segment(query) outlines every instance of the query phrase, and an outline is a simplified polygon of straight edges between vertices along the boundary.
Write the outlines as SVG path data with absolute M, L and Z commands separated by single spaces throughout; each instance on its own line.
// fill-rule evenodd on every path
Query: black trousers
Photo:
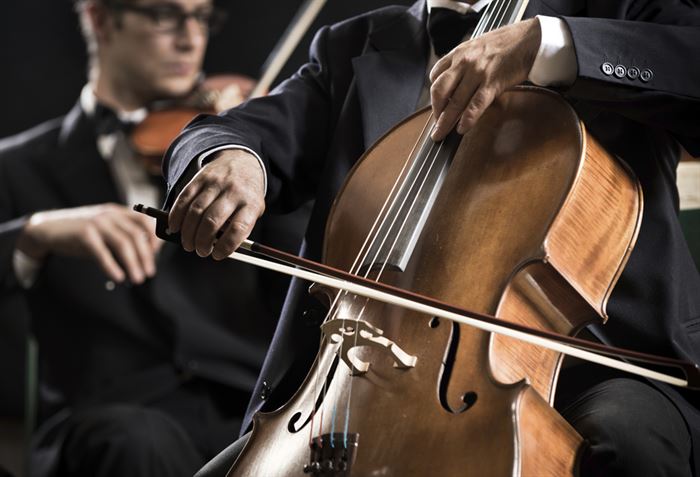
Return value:
M 203 465 L 228 445 L 239 433 L 242 414 L 248 401 L 248 394 L 198 379 L 183 384 L 174 391 L 147 403 L 117 402 L 90 406 L 75 412 L 60 426 L 59 438 L 55 441 L 57 458 L 46 472 L 32 468 L 32 475 L 49 475 L 57 477 L 80 477 L 84 476 L 103 477 L 119 476 L 146 477 L 190 477 Z
M 626 378 L 611 378 L 596 384 L 563 403 L 561 413 L 586 440 L 586 446 L 581 457 L 579 473 L 580 477 L 662 477 L 690 477 L 695 475 L 691 469 L 691 439 L 685 420 L 670 400 L 653 386 L 642 381 Z M 223 451 L 197 473 L 195 477 L 224 477 L 250 437 L 246 434 Z

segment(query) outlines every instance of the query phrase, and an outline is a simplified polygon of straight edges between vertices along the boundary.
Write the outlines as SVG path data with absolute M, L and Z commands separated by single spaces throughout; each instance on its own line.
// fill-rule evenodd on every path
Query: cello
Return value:
M 328 223 L 324 261 L 345 270 L 479 310 L 488 310 L 512 321 L 534 317 L 543 326 L 573 332 L 585 322 L 604 313 L 604 303 L 632 245 L 640 211 L 639 190 L 622 166 L 615 165 L 586 134 L 571 111 L 545 94 L 530 90 L 505 93 L 483 118 L 475 133 L 434 146 L 424 139 L 427 111 L 407 121 L 378 143 L 359 162 L 337 200 Z M 235 475 L 351 474 L 356 475 L 466 475 L 543 474 L 562 475 L 570 471 L 576 447 L 546 449 L 542 437 L 566 430 L 554 418 L 541 426 L 533 425 L 546 411 L 554 379 L 551 374 L 538 381 L 534 372 L 551 367 L 534 358 L 532 367 L 506 346 L 500 346 L 490 334 L 472 333 L 428 315 L 408 313 L 351 295 L 317 290 L 331 306 L 319 357 L 304 386 L 286 406 L 273 414 L 258 416 L 251 440 L 231 472 Z M 598 193 L 590 193 L 600 184 L 605 202 L 627 204 L 612 220 L 583 220 Z M 546 113 L 544 125 L 557 139 L 536 132 L 531 120 L 533 112 Z M 537 213 L 523 214 L 522 203 Z M 399 177 L 396 187 L 385 177 Z M 534 457 L 527 451 L 540 446 Z M 431 455 L 428 462 L 418 452 Z

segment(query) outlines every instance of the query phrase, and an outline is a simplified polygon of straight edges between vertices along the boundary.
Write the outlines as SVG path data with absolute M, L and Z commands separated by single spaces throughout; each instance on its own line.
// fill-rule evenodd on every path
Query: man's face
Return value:
M 129 88 L 130 94 L 146 102 L 158 99 L 175 97 L 185 94 L 191 90 L 200 72 L 208 38 L 206 22 L 202 22 L 212 10 L 212 0 L 124 0 L 106 11 L 98 46 L 102 74 L 108 74 L 116 88 Z M 181 14 L 196 14 L 186 18 Z

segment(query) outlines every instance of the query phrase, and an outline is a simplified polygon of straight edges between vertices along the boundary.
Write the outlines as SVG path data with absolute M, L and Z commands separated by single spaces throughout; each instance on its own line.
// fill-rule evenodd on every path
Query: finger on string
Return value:
M 452 64 L 452 58 L 454 49 L 450 52 L 449 52 L 437 61 L 431 70 L 429 74 L 429 79 L 432 84 L 445 70 L 447 70 Z
M 493 102 L 496 96 L 496 92 L 495 88 L 480 87 L 474 94 L 462 114 L 457 125 L 457 132 L 460 134 L 464 134 L 476 125 L 477 122 L 486 110 Z
M 449 104 L 452 96 L 455 90 L 460 84 L 462 80 L 462 71 L 457 68 L 452 68 L 447 70 L 435 79 L 430 86 L 430 94 L 433 117 L 438 118 L 440 115 Z
M 474 80 L 464 76 L 450 98 L 448 104 L 437 118 L 435 126 L 431 134 L 432 139 L 435 141 L 443 140 L 454 127 L 468 105 L 478 87 Z

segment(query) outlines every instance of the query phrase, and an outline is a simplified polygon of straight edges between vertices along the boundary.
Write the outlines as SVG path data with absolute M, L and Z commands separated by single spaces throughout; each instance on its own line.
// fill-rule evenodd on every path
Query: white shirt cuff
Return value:
M 535 18 L 539 19 L 541 30 L 541 41 L 539 49 L 527 79 L 535 85 L 544 86 L 564 86 L 573 84 L 577 74 L 577 64 L 571 35 L 564 21 L 558 18 L 539 15 Z
M 27 289 L 31 288 L 36 281 L 40 269 L 42 264 L 41 261 L 35 259 L 29 256 L 20 250 L 15 248 L 13 254 L 12 262 L 15 275 L 16 278 L 22 288 Z
M 237 149 L 246 151 L 253 155 L 258 161 L 261 168 L 263 174 L 264 186 L 264 195 L 266 195 L 267 189 L 267 179 L 266 170 L 263 162 L 259 155 L 256 152 L 249 148 L 244 146 L 232 144 L 229 144 L 216 147 L 201 154 L 197 159 L 198 169 L 201 169 L 205 164 L 206 158 L 217 152 L 222 150 L 233 149 Z

